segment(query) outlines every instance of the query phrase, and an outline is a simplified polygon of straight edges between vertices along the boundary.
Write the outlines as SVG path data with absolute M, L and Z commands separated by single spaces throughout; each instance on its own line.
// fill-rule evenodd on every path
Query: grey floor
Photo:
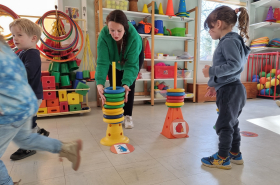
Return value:
M 218 138 L 213 127 L 217 116 L 215 103 L 186 103 L 182 109 L 183 114 L 190 127 L 189 138 L 185 139 L 167 139 L 160 134 L 168 108 L 162 103 L 155 106 L 143 105 L 135 105 L 133 117 L 135 128 L 130 130 L 124 130 L 124 134 L 130 138 L 130 143 L 136 148 L 132 154 L 119 155 L 111 153 L 109 148 L 99 144 L 100 139 L 105 136 L 107 124 L 102 121 L 102 110 L 93 107 L 91 114 L 46 118 L 38 119 L 38 124 L 51 132 L 50 137 L 59 139 L 63 141 L 69 141 L 80 137 L 84 142 L 81 167 L 78 172 L 72 171 L 70 162 L 66 160 L 59 162 L 58 155 L 45 152 L 40 152 L 24 160 L 13 162 L 8 158 L 17 148 L 14 144 L 10 144 L 2 159 L 14 181 L 22 179 L 21 185 L 125 185 L 148 185 L 152 184 L 163 185 L 242 185 L 280 185 L 280 136 L 277 131 L 280 127 L 280 109 L 273 100 L 256 99 L 248 100 L 240 119 L 240 125 L 241 131 L 250 131 L 260 135 L 254 138 L 242 137 L 242 143 L 241 150 L 245 161 L 245 165 L 233 165 L 232 170 L 213 169 L 201 166 L 200 158 L 211 155 L 217 151 Z M 260 120 L 261 124 L 257 125 L 247 120 Z M 272 123 L 269 130 L 263 127 Z

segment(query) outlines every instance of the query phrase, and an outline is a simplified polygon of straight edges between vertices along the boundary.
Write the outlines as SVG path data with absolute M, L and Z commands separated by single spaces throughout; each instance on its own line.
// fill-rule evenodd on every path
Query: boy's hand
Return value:
M 216 97 L 216 92 L 214 87 L 209 87 L 208 85 L 207 90 L 208 90 L 206 94 L 205 93 L 205 97 L 211 97 L 209 98 Z
M 129 90 L 130 92 L 131 90 L 127 85 L 123 85 L 123 86 L 125 89 L 125 101 L 123 102 L 127 103 L 128 99 Z
M 104 105 L 106 101 L 106 99 L 104 95 L 104 89 L 103 85 L 99 84 L 98 86 L 97 84 L 97 89 L 102 101 L 102 105 Z
M 202 71 L 204 75 L 204 77 L 209 77 L 209 70 L 210 66 L 209 65 L 205 65 L 205 66 L 202 70 Z

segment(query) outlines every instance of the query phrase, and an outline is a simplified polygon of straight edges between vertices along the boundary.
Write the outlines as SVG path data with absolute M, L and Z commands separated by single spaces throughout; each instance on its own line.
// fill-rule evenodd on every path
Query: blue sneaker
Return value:
M 242 165 L 244 163 L 241 152 L 240 151 L 237 155 L 233 155 L 230 151 L 229 153 L 229 157 L 231 162 L 238 165 Z
M 232 167 L 230 162 L 230 158 L 228 157 L 225 159 L 220 158 L 218 154 L 218 152 L 209 157 L 205 157 L 201 159 L 203 165 L 207 166 L 208 167 L 214 168 L 227 169 L 231 169 Z

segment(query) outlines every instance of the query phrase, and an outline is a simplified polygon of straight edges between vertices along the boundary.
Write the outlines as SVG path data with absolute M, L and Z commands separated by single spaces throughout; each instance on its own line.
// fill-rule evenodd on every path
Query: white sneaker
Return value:
M 132 117 L 130 116 L 125 116 L 125 120 L 124 121 L 126 130 L 127 129 L 131 129 L 135 126 L 133 124 Z
M 276 100 L 276 104 L 280 107 L 280 101 L 278 100 Z

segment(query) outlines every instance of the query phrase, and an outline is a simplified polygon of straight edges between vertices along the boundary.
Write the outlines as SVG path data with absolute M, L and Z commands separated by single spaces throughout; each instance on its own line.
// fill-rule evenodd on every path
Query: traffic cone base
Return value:
M 181 108 L 168 108 L 168 111 L 166 117 L 161 134 L 170 139 L 172 139 L 177 138 L 173 136 L 171 132 L 172 122 L 177 119 L 183 119 L 183 117 L 182 113 Z M 188 135 L 184 136 L 187 137 L 188 137 Z
M 118 143 L 129 143 L 129 138 L 125 136 L 124 136 L 123 132 L 122 125 L 121 123 L 117 124 L 108 124 L 106 133 L 106 137 L 102 138 L 100 142 L 103 145 L 107 146 L 111 146 Z

